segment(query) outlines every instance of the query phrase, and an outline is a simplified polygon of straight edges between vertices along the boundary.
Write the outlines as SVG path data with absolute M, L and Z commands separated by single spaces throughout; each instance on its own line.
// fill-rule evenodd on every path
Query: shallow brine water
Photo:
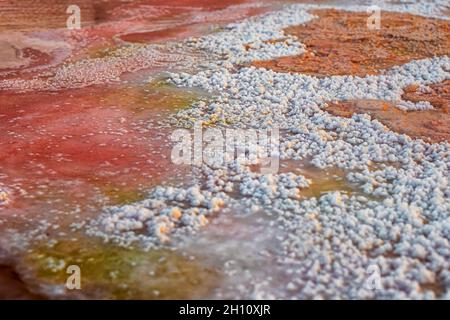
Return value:
M 1 298 L 178 298 L 203 298 L 213 296 L 213 290 L 221 286 L 224 278 L 215 261 L 194 250 L 190 255 L 182 250 L 164 249 L 145 252 L 138 247 L 125 249 L 90 238 L 73 226 L 96 216 L 105 205 L 122 205 L 144 199 L 149 189 L 158 184 L 182 185 L 194 178 L 189 167 L 175 166 L 170 160 L 171 143 L 169 137 L 173 130 L 167 120 L 171 115 L 197 101 L 208 101 L 208 94 L 196 89 L 179 89 L 164 81 L 165 71 L 189 71 L 205 59 L 197 52 L 175 51 L 165 43 L 217 31 L 223 24 L 269 10 L 270 6 L 241 1 L 151 1 L 79 1 L 82 30 L 66 30 L 68 2 L 62 1 L 44 1 L 37 5 L 29 1 L 1 1 L 0 46 L 0 76 L 1 80 L 0 103 L 0 128 L 3 133 L 0 143 L 0 183 L 1 191 L 0 224 Z M 66 267 L 76 263 L 83 271 L 83 291 L 65 290 Z

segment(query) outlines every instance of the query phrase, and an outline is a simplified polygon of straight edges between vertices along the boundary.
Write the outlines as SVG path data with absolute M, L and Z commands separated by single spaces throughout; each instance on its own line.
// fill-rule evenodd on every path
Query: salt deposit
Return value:
M 192 127 L 194 119 L 208 122 L 214 117 L 221 124 L 244 128 L 260 128 L 278 126 L 287 132 L 281 137 L 280 154 L 282 159 L 311 159 L 312 164 L 320 168 L 338 167 L 349 171 L 347 179 L 358 186 L 366 196 L 348 195 L 338 191 L 307 199 L 299 197 L 310 182 L 303 176 L 290 173 L 262 175 L 236 163 L 214 168 L 203 165 L 199 169 L 205 179 L 205 183 L 185 189 L 163 186 L 151 191 L 147 200 L 135 204 L 105 209 L 102 215 L 89 226 L 89 233 L 125 245 L 137 240 L 150 248 L 177 238 L 178 233 L 190 234 L 206 223 L 209 217 L 225 206 L 232 208 L 238 202 L 250 212 L 263 208 L 274 215 L 275 223 L 272 227 L 283 231 L 278 240 L 283 250 L 274 253 L 276 261 L 283 266 L 289 283 L 258 287 L 257 297 L 273 297 L 270 293 L 274 286 L 285 285 L 285 293 L 280 293 L 280 297 L 301 298 L 411 298 L 415 299 L 450 298 L 450 187 L 449 182 L 450 146 L 447 142 L 432 144 L 393 132 L 366 114 L 345 118 L 335 117 L 323 110 L 326 102 L 356 99 L 377 99 L 398 102 L 403 109 L 428 109 L 429 104 L 401 101 L 402 88 L 412 84 L 429 85 L 450 78 L 450 58 L 446 56 L 414 61 L 391 69 L 380 76 L 334 76 L 321 79 L 301 74 L 277 73 L 269 70 L 250 67 L 235 68 L 235 64 L 303 52 L 303 46 L 296 38 L 283 36 L 282 28 L 305 22 L 313 18 L 305 9 L 318 6 L 292 5 L 281 11 L 228 26 L 224 32 L 185 42 L 186 46 L 203 50 L 221 58 L 220 62 L 210 63 L 208 69 L 193 74 L 181 73 L 171 75 L 171 81 L 178 86 L 198 87 L 217 95 L 209 104 L 199 103 L 179 112 L 172 121 L 179 126 Z M 383 9 L 411 12 L 428 16 L 437 16 L 445 1 L 395 5 L 381 4 Z M 380 269 L 381 288 L 372 290 L 366 286 L 368 271 L 374 265 Z M 365 11 L 365 7 L 346 7 L 346 10 Z M 284 40 L 270 45 L 265 40 Z

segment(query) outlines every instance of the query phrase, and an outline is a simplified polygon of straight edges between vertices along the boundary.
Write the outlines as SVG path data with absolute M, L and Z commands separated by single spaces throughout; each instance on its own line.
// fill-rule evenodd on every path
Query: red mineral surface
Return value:
M 254 66 L 267 68 L 279 72 L 291 72 L 302 73 L 322 77 L 337 75 L 353 75 L 360 76 L 381 74 L 386 69 L 418 59 L 450 54 L 450 21 L 427 18 L 404 13 L 381 12 L 381 28 L 372 30 L 367 27 L 368 14 L 342 11 L 333 9 L 326 10 L 312 10 L 311 12 L 319 17 L 303 25 L 296 26 L 285 29 L 286 33 L 297 37 L 299 41 L 305 44 L 307 52 L 298 56 L 283 57 L 269 61 L 258 61 L 253 63 Z
M 435 142 L 450 141 L 450 115 L 449 111 L 450 105 L 450 81 L 447 80 L 440 83 L 434 84 L 421 89 L 417 86 L 410 86 L 404 89 L 403 99 L 414 102 L 427 101 L 433 105 L 434 109 L 430 110 L 408 111 L 403 111 L 397 108 L 394 103 L 390 102 L 374 100 L 366 100 L 346 101 L 329 104 L 326 110 L 331 113 L 338 116 L 349 117 L 356 113 L 367 113 L 384 124 L 393 131 L 406 134 L 413 138 L 420 138 L 428 142 Z

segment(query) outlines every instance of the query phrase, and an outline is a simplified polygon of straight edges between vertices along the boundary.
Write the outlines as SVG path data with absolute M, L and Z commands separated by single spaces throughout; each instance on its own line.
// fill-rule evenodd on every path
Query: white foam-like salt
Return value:
M 445 56 L 415 61 L 391 69 L 379 76 L 332 76 L 321 79 L 301 74 L 277 73 L 269 70 L 250 67 L 234 70 L 234 64 L 304 52 L 303 45 L 292 37 L 283 45 L 265 45 L 262 41 L 285 38 L 282 28 L 307 21 L 313 17 L 304 10 L 319 6 L 293 5 L 281 11 L 230 25 L 224 32 L 187 41 L 186 44 L 222 56 L 223 60 L 209 64 L 210 69 L 191 74 L 171 74 L 171 81 L 178 86 L 195 86 L 219 95 L 208 104 L 200 103 L 178 113 L 175 119 L 179 125 L 192 125 L 191 119 L 209 121 L 213 115 L 237 127 L 254 128 L 278 126 L 289 133 L 281 137 L 280 155 L 284 159 L 312 159 L 311 163 L 320 168 L 336 167 L 348 170 L 347 179 L 361 189 L 364 196 L 335 191 L 316 198 L 302 199 L 293 191 L 308 187 L 309 181 L 300 175 L 283 173 L 263 176 L 237 164 L 225 165 L 220 169 L 204 166 L 200 168 L 206 178 L 205 186 L 185 188 L 159 187 L 151 192 L 147 200 L 131 205 L 108 208 L 89 228 L 89 233 L 125 244 L 138 240 L 152 248 L 181 232 L 194 230 L 205 223 L 208 216 L 225 204 L 232 207 L 235 202 L 230 195 L 232 188 L 228 183 L 237 183 L 242 205 L 252 213 L 263 207 L 275 215 L 275 227 L 284 231 L 279 239 L 281 250 L 274 255 L 277 263 L 283 265 L 289 281 L 286 285 L 286 297 L 303 298 L 450 298 L 450 216 L 450 146 L 447 142 L 432 144 L 393 132 L 368 115 L 355 115 L 349 119 L 332 116 L 323 110 L 324 102 L 354 99 L 378 99 L 396 102 L 405 110 L 430 108 L 430 104 L 401 101 L 402 88 L 416 83 L 423 87 L 450 78 L 450 58 Z M 437 17 L 445 1 L 394 5 L 383 3 L 383 9 Z M 381 269 L 381 288 L 372 291 L 366 284 L 371 265 Z M 257 297 L 274 297 L 269 291 L 279 284 L 258 287 Z M 132 233 L 136 229 L 142 229 L 145 224 L 148 232 L 144 234 Z M 345 10 L 365 11 L 365 7 L 355 6 Z M 427 289 L 432 282 L 439 290 Z M 380 164 L 375 170 L 370 166 L 375 163 Z M 247 297 L 251 294 L 243 290 L 242 295 Z M 253 47 L 245 49 L 250 42 Z

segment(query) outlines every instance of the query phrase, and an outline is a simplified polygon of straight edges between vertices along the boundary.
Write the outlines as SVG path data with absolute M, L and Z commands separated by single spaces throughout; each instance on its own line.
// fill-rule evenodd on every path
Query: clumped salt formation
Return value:
M 218 64 L 231 67 L 235 64 L 243 63 L 258 60 L 264 60 L 281 56 L 296 55 L 305 52 L 304 47 L 296 38 L 285 34 L 282 29 L 292 25 L 296 25 L 304 23 L 316 17 L 303 10 L 299 10 L 293 7 L 280 12 L 276 14 L 268 14 L 261 17 L 248 19 L 240 23 L 231 24 L 226 27 L 226 31 L 200 38 L 192 38 L 186 42 L 187 46 L 204 50 L 217 56 L 223 58 Z
M 283 232 L 276 238 L 282 250 L 272 253 L 278 264 L 284 266 L 282 279 L 290 279 L 260 286 L 253 296 L 280 298 L 411 298 L 415 299 L 450 298 L 450 173 L 450 146 L 447 142 L 430 144 L 393 132 L 366 114 L 345 118 L 335 117 L 323 110 L 325 102 L 355 99 L 377 99 L 401 102 L 402 88 L 412 84 L 427 85 L 450 78 L 450 58 L 438 57 L 416 61 L 394 68 L 382 75 L 361 77 L 335 76 L 321 79 L 300 74 L 279 73 L 253 67 L 234 70 L 229 66 L 259 56 L 256 52 L 249 54 L 241 48 L 256 40 L 251 34 L 246 39 L 241 30 L 249 30 L 263 41 L 280 36 L 279 31 L 289 23 L 299 23 L 310 18 L 304 9 L 312 6 L 293 5 L 277 13 L 230 26 L 225 32 L 190 41 L 190 45 L 198 44 L 207 52 L 224 52 L 227 46 L 235 49 L 227 51 L 223 61 L 195 74 L 171 74 L 171 81 L 178 86 L 195 86 L 219 95 L 207 104 L 199 103 L 179 112 L 173 120 L 178 126 L 190 126 L 197 120 L 244 128 L 280 127 L 287 133 L 281 136 L 280 159 L 311 159 L 312 164 L 320 168 L 338 167 L 349 171 L 347 179 L 359 187 L 363 194 L 347 195 L 338 191 L 307 199 L 301 197 L 302 189 L 311 183 L 301 175 L 289 174 L 261 175 L 238 163 L 213 167 L 199 167 L 206 181 L 196 189 L 199 196 L 188 208 L 202 207 L 205 218 L 212 212 L 211 205 L 203 202 L 217 198 L 231 209 L 237 202 L 249 212 L 257 212 L 263 209 L 275 219 L 271 226 Z M 138 204 L 107 209 L 92 226 L 92 233 L 122 242 L 138 239 L 154 243 L 162 238 L 156 234 L 161 218 L 169 230 L 176 230 L 178 222 L 169 217 L 190 202 L 186 189 L 171 189 L 175 193 L 168 195 L 164 188 L 151 194 L 148 200 Z M 368 273 L 374 266 L 379 269 L 380 286 L 376 288 L 370 286 Z M 428 5 L 416 3 L 412 11 L 427 15 L 436 13 Z M 422 104 L 403 104 L 404 109 L 419 109 L 430 107 Z M 183 226 L 196 226 L 197 220 L 188 212 L 189 222 Z M 146 226 L 148 233 L 137 235 L 132 229 Z M 236 293 L 248 298 L 250 294 L 236 285 Z M 290 40 L 294 52 L 302 48 L 294 38 Z M 150 213 L 137 213 L 144 207 Z M 266 48 L 261 47 L 263 57 L 267 53 Z M 406 7 L 391 7 L 403 11 Z
M 247 211 L 255 211 L 259 209 L 256 203 L 270 204 L 274 198 L 289 199 L 299 199 L 299 189 L 309 187 L 309 181 L 302 176 L 289 173 L 262 176 L 237 162 L 226 167 L 218 168 L 203 167 L 203 173 L 206 177 L 203 190 L 197 185 L 187 189 L 172 187 L 157 187 L 148 195 L 148 199 L 129 205 L 108 207 L 95 221 L 88 226 L 88 234 L 101 237 L 109 241 L 126 246 L 136 241 L 142 243 L 146 249 L 151 249 L 168 242 L 182 234 L 191 233 L 206 225 L 209 217 L 220 210 L 225 205 L 238 205 L 238 201 L 226 194 L 234 191 L 234 183 L 240 183 L 239 193 L 243 196 L 253 196 L 245 202 L 249 204 Z
M 122 74 L 128 72 L 135 72 L 147 68 L 153 68 L 156 70 L 161 67 L 170 65 L 173 69 L 182 68 L 187 68 L 197 58 L 193 52 L 188 52 L 175 43 L 170 43 L 166 45 L 156 44 L 143 45 L 141 44 L 130 44 L 116 49 L 111 55 L 103 57 L 88 58 L 79 61 L 66 63 L 56 67 L 48 74 L 28 80 L 18 79 L 7 79 L 0 81 L 0 88 L 11 90 L 56 90 L 64 88 L 80 88 L 92 85 L 119 81 Z M 51 77 L 47 76 L 51 73 Z
M 149 195 L 149 199 L 143 201 L 136 204 L 108 208 L 99 218 L 97 222 L 89 226 L 87 234 L 103 237 L 108 240 L 112 240 L 121 245 L 127 245 L 137 241 L 144 243 L 147 249 L 154 248 L 156 244 L 160 244 L 168 242 L 172 233 L 182 230 L 186 232 L 192 232 L 208 223 L 207 217 L 220 209 L 228 198 L 224 193 L 214 193 L 202 190 L 198 186 L 194 186 L 186 190 L 172 187 L 156 187 Z
M 447 0 L 429 0 L 421 1 L 399 0 L 394 3 L 388 0 L 378 0 L 373 4 L 383 8 L 393 11 L 402 12 L 407 12 L 420 15 L 443 19 L 450 19 L 450 17 L 444 15 L 450 8 L 449 4 Z

